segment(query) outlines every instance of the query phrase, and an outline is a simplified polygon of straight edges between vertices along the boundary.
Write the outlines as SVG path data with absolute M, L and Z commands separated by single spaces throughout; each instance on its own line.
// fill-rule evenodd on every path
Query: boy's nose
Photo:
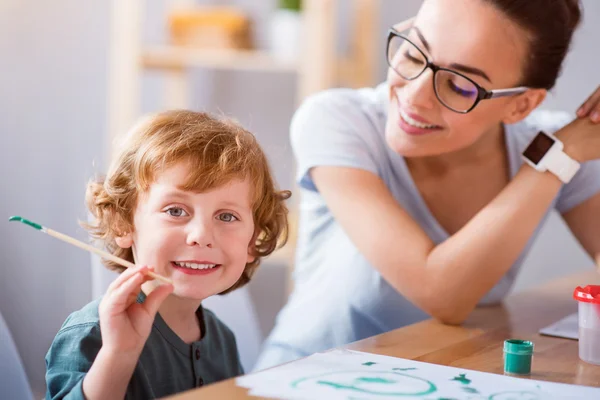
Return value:
M 188 232 L 187 236 L 186 243 L 191 246 L 195 246 L 213 248 L 214 240 L 210 228 L 204 225 L 200 225 L 193 228 Z

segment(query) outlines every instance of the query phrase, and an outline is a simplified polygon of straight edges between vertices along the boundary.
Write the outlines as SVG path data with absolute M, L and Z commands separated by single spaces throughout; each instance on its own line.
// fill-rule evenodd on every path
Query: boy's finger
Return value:
M 142 272 L 138 271 L 120 286 L 111 293 L 111 299 L 113 304 L 117 304 L 122 305 L 126 307 L 130 304 L 133 297 L 134 302 L 136 297 L 136 296 L 141 290 L 141 286 L 143 282 L 145 276 Z
M 146 266 L 137 266 L 134 268 L 128 268 L 119 275 L 108 287 L 107 292 L 111 292 L 117 289 L 126 281 L 132 276 L 139 272 L 145 272 L 149 268 Z
M 157 312 L 160 306 L 165 299 L 172 293 L 174 288 L 173 285 L 167 284 L 162 284 L 155 288 L 146 298 L 143 304 L 143 306 L 150 315 L 154 316 Z

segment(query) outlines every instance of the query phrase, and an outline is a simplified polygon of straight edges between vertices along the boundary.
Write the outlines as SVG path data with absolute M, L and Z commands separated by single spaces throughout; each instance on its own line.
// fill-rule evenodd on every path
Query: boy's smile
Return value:
M 173 268 L 179 269 L 181 272 L 192 275 L 199 274 L 197 275 L 207 274 L 212 272 L 221 266 L 221 264 L 219 264 L 203 261 L 180 261 L 178 262 L 174 261 L 170 264 L 172 264 Z
M 254 230 L 253 212 L 251 201 L 251 186 L 248 180 L 234 179 L 223 185 L 204 192 L 184 190 L 190 173 L 188 163 L 179 163 L 158 173 L 147 191 L 140 193 L 133 219 L 134 232 L 119 239 L 118 244 L 123 247 L 133 246 L 136 264 L 153 266 L 156 272 L 172 279 L 174 283 L 174 294 L 179 297 L 200 300 L 227 289 L 237 282 L 247 263 L 255 260 L 251 253 Z

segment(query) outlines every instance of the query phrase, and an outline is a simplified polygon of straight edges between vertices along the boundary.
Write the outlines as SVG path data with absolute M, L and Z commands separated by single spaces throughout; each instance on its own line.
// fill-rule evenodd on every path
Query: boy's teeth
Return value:
M 434 125 L 424 124 L 413 119 L 405 113 L 404 113 L 402 109 L 400 109 L 400 114 L 402 118 L 406 122 L 410 125 L 418 128 L 427 129 L 435 128 L 436 126 Z
M 212 268 L 216 266 L 216 264 L 206 264 L 188 263 L 174 262 L 177 266 L 194 269 L 207 269 Z

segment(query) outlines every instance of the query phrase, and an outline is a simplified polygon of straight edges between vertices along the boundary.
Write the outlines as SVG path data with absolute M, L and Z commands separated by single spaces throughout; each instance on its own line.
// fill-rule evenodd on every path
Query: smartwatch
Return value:
M 569 183 L 580 168 L 580 163 L 568 156 L 563 150 L 563 143 L 555 137 L 542 131 L 540 131 L 533 139 L 526 148 L 522 154 L 523 160 L 532 167 L 540 172 L 549 171 L 558 177 L 564 184 Z

